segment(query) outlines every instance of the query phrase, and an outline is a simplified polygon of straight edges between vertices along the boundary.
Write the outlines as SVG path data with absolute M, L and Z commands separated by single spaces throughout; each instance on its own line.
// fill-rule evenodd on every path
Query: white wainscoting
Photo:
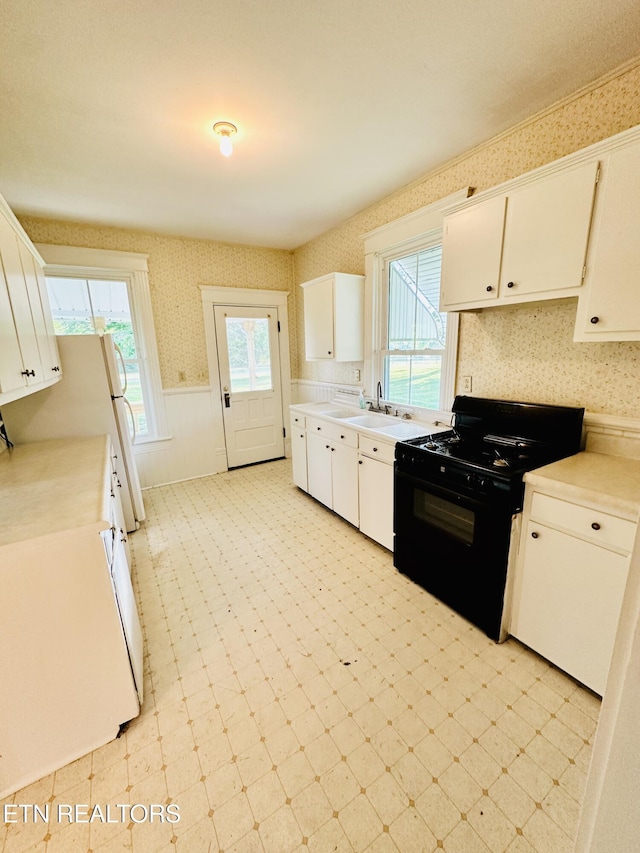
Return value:
M 170 439 L 136 445 L 134 451 L 142 488 L 206 476 L 226 470 L 226 455 L 223 435 L 216 433 L 210 387 L 164 389 L 163 393 Z M 585 431 L 587 435 L 587 448 L 594 451 L 640 458 L 640 420 L 587 413 L 585 417 Z M 338 398 L 357 400 L 358 387 L 354 386 L 294 379 L 291 384 L 291 398 L 294 403 L 323 402 Z M 290 442 L 287 436 L 286 455 L 290 457 Z
M 297 403 L 323 402 L 333 400 L 336 395 L 351 395 L 356 401 L 361 387 L 357 386 L 297 379 L 292 381 L 292 402 Z
M 141 485 L 143 489 L 174 482 L 206 476 L 227 470 L 224 436 L 216 433 L 211 387 L 205 386 L 185 388 L 164 389 L 162 393 L 165 408 L 169 438 L 135 445 L 134 450 Z M 296 402 L 309 402 L 331 400 L 338 394 L 348 393 L 357 397 L 359 389 L 352 386 L 300 380 L 294 380 L 291 384 L 291 399 Z M 288 435 L 285 444 L 285 454 L 290 457 L 290 439 Z
M 163 396 L 170 439 L 137 444 L 133 447 L 142 488 L 210 475 L 226 468 L 226 459 L 223 435 L 215 435 L 210 387 L 194 387 L 183 389 L 164 389 Z M 220 468 L 220 456 L 224 459 L 224 468 Z

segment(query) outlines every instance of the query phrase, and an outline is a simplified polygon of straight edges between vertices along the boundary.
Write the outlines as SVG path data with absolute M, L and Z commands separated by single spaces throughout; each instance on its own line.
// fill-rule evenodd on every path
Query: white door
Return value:
M 284 457 L 284 441 L 278 331 L 277 308 L 215 305 L 214 311 L 220 380 L 223 398 L 223 416 L 228 467 L 231 468 L 277 458 Z

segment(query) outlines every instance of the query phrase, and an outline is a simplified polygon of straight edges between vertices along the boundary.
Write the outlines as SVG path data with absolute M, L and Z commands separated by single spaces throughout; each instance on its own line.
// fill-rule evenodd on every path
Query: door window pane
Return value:
M 232 393 L 260 390 L 272 390 L 271 363 L 269 341 L 269 322 L 267 318 L 247 318 L 225 317 L 226 325 L 231 387 Z

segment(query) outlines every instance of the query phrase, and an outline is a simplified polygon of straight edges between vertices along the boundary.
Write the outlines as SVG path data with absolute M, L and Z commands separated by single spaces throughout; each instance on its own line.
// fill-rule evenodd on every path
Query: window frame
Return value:
M 428 206 L 379 228 L 365 235 L 365 388 L 371 397 L 378 382 L 384 383 L 384 357 L 386 353 L 388 328 L 387 322 L 388 284 L 385 272 L 390 261 L 442 243 L 444 212 L 469 196 L 469 187 L 464 189 Z M 454 398 L 457 363 L 459 316 L 458 312 L 447 312 L 447 344 L 442 356 L 442 364 L 439 410 L 428 409 L 411 404 L 393 404 L 401 411 L 410 411 L 419 416 L 428 419 L 440 415 L 446 418 Z
M 146 435 L 137 437 L 136 446 L 169 438 L 162 389 L 159 363 L 150 296 L 147 259 L 148 255 L 134 253 L 43 244 L 35 244 L 45 263 L 44 276 L 86 279 L 107 279 L 124 281 L 127 285 L 134 335 L 139 358 L 144 370 L 145 378 L 144 387 L 147 393 L 145 404 L 149 430 Z
M 385 357 L 396 352 L 389 349 L 388 332 L 389 308 L 389 268 L 392 261 L 442 245 L 442 228 L 417 238 L 401 247 L 396 247 L 378 255 L 380 266 L 380 285 L 378 294 L 379 304 L 380 328 L 379 347 L 376 368 L 376 373 L 382 385 L 384 399 L 388 399 L 385 393 Z M 453 400 L 457 352 L 458 314 L 447 312 L 446 344 L 444 349 L 435 350 L 431 349 L 402 351 L 406 355 L 441 355 L 441 372 L 439 396 L 439 404 L 437 409 L 429 409 L 410 403 L 388 400 L 394 406 L 415 410 L 421 413 L 441 412 L 449 408 L 449 401 Z

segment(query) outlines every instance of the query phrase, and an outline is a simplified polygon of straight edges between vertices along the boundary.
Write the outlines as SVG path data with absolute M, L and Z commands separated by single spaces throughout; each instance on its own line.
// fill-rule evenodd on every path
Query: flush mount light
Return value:
M 230 122 L 222 121 L 214 123 L 213 128 L 214 132 L 220 137 L 220 153 L 227 157 L 232 154 L 233 148 L 231 137 L 237 133 L 237 127 Z

